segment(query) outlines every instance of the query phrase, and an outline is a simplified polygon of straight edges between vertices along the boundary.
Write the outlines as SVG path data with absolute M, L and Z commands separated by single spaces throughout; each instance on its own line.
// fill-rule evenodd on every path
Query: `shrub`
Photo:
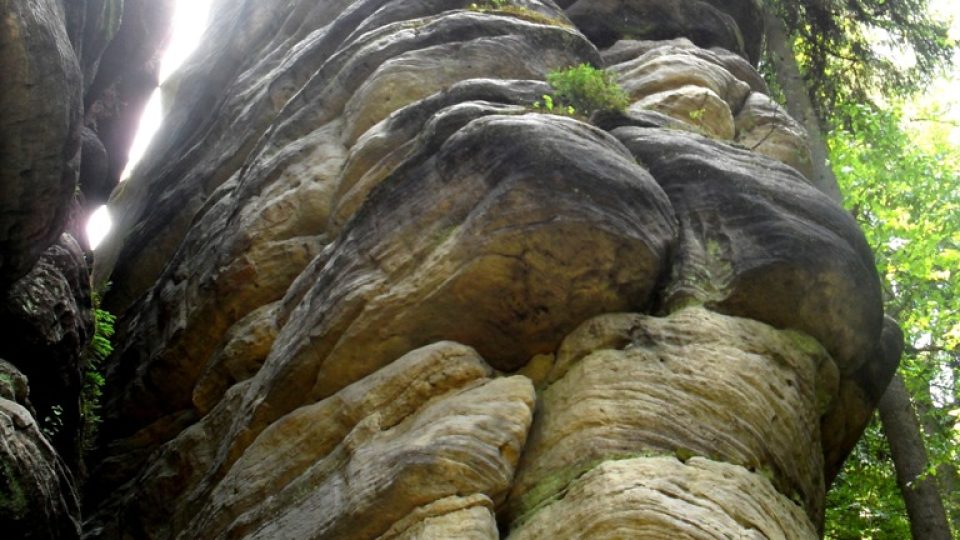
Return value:
M 629 98 L 609 73 L 586 64 L 580 65 L 566 69 L 550 72 L 546 80 L 557 93 L 552 98 L 555 103 L 560 104 L 559 108 L 573 107 L 577 113 L 587 116 L 597 111 L 612 110 L 621 111 L 629 105 Z

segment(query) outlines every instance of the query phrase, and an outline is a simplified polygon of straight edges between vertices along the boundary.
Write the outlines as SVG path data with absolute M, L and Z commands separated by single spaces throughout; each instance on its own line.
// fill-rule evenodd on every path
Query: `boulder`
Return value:
M 752 151 L 780 161 L 796 169 L 809 179 L 814 178 L 813 161 L 806 131 L 800 124 L 791 117 L 787 111 L 765 94 L 754 92 L 748 98 L 736 117 L 736 142 Z
M 296 405 L 297 400 L 322 398 L 379 368 L 403 352 L 440 339 L 452 339 L 475 347 L 494 368 L 509 370 L 519 368 L 534 354 L 553 351 L 564 335 L 589 316 L 606 312 L 635 309 L 649 304 L 674 242 L 675 222 L 664 195 L 615 140 L 586 124 L 560 117 L 531 114 L 520 116 L 485 116 L 464 125 L 431 154 L 407 163 L 376 187 L 333 245 L 298 278 L 287 297 L 299 298 L 256 380 L 254 427 Z
M 688 0 L 680 2 L 668 0 L 577 0 L 565 8 L 567 16 L 579 29 L 599 47 L 606 48 L 612 46 L 620 39 L 663 40 L 685 37 L 701 48 L 719 47 L 738 54 L 755 64 L 759 61 L 763 33 L 755 30 L 762 29 L 762 12 L 755 0 Z
M 644 455 L 700 456 L 740 466 L 746 471 L 763 475 L 782 496 L 803 506 L 811 523 L 822 524 L 824 499 L 823 460 L 820 442 L 820 419 L 838 393 L 838 369 L 828 354 L 811 338 L 792 331 L 779 331 L 756 321 L 723 316 L 698 307 L 681 310 L 666 318 L 629 314 L 606 314 L 584 323 L 564 340 L 540 397 L 537 415 L 504 513 L 513 522 L 522 521 L 568 489 L 573 480 L 602 462 Z
M 695 538 L 699 539 L 728 538 L 783 538 L 789 540 L 810 540 L 819 538 L 817 530 L 793 501 L 776 491 L 766 479 L 741 467 L 700 457 L 692 457 L 683 462 L 672 456 L 653 456 L 603 462 L 574 481 L 561 497 L 551 500 L 527 521 L 520 524 L 507 538 L 519 540 L 550 538 Z
M 535 24 L 519 18 L 459 9 L 420 19 L 396 21 L 362 34 L 356 28 L 362 19 L 343 12 L 312 46 L 314 55 L 331 55 L 310 78 L 303 77 L 298 65 L 283 65 L 293 72 L 274 72 L 272 76 L 300 84 L 299 90 L 262 119 L 276 124 L 249 152 L 246 165 L 206 197 L 187 175 L 175 184 L 167 184 L 154 216 L 141 221 L 139 226 L 164 228 L 155 235 L 125 244 L 151 260 L 127 257 L 124 264 L 136 264 L 113 274 L 118 283 L 106 296 L 105 307 L 124 311 L 149 283 L 149 290 L 120 322 L 124 345 L 108 380 L 117 393 L 108 396 L 106 427 L 125 437 L 163 416 L 191 406 L 193 388 L 231 326 L 261 306 L 279 300 L 295 278 L 336 232 L 327 229 L 337 177 L 353 139 L 370 124 L 429 90 L 472 78 L 492 64 L 478 62 L 477 50 L 536 57 L 513 69 L 519 75 L 542 78 L 552 68 L 599 58 L 596 49 L 581 35 L 564 26 Z M 434 65 L 444 59 L 443 69 L 421 77 L 409 96 L 396 96 L 388 105 L 370 96 L 399 86 L 391 81 L 399 66 Z M 132 178 L 114 198 L 138 197 L 154 178 Z M 268 94 L 243 96 L 267 108 Z M 199 173 L 207 164 L 194 162 L 191 171 Z M 300 51 L 292 51 L 297 62 L 307 62 Z M 242 131 L 243 136 L 259 125 L 254 122 Z M 356 9 L 374 9 L 364 3 Z
M 728 314 L 751 318 L 779 327 L 800 330 L 816 338 L 829 351 L 845 376 L 855 372 L 866 360 L 880 336 L 883 315 L 879 281 L 871 251 L 858 225 L 846 211 L 815 188 L 796 170 L 771 159 L 692 134 L 658 129 L 623 127 L 612 132 L 637 156 L 667 193 L 681 223 L 680 249 L 664 294 L 667 311 L 696 302 Z
M 769 94 L 769 89 L 764 79 L 753 65 L 741 56 L 719 47 L 703 48 L 697 46 L 687 38 L 677 38 L 670 40 L 643 40 L 625 39 L 619 40 L 610 47 L 600 52 L 604 62 L 610 69 L 617 70 L 617 64 L 626 63 L 645 57 L 649 58 L 648 53 L 654 55 L 667 54 L 672 55 L 682 52 L 719 65 L 738 79 L 748 84 L 752 91 Z

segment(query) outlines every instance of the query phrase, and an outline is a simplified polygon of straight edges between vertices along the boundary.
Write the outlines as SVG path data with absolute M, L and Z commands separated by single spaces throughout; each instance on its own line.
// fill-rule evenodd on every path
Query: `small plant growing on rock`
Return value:
M 550 72 L 547 77 L 547 81 L 557 93 L 550 98 L 554 108 L 566 109 L 571 108 L 580 114 L 588 116 L 594 112 L 608 110 L 623 111 L 629 104 L 629 98 L 609 73 L 585 64 L 566 69 Z
M 83 426 L 81 436 L 81 446 L 85 451 L 92 447 L 100 421 L 100 401 L 105 380 L 101 372 L 101 365 L 110 355 L 113 350 L 111 339 L 115 331 L 116 316 L 107 311 L 100 308 L 100 294 L 94 293 L 93 298 L 95 321 L 95 332 L 87 351 L 84 378 L 81 394 L 81 411 Z
M 567 105 L 565 106 L 555 103 L 553 96 L 544 93 L 542 100 L 535 101 L 532 108 L 553 114 L 572 116 L 576 115 L 576 110 L 573 106 Z

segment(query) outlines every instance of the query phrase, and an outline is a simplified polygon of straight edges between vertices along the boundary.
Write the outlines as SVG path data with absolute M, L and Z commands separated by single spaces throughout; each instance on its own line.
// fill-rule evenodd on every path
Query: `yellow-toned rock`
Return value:
M 206 369 L 200 376 L 193 392 L 193 404 L 201 414 L 205 414 L 211 410 L 231 386 L 253 376 L 259 368 L 269 352 L 278 331 L 276 317 L 277 303 L 271 303 L 255 310 L 232 327 L 225 338 L 225 343 L 213 357 Z
M 523 377 L 492 379 L 493 371 L 471 348 L 451 342 L 441 342 L 409 353 L 384 368 L 323 401 L 297 409 L 271 425 L 237 461 L 208 497 L 209 503 L 192 514 L 192 523 L 181 534 L 181 538 L 210 537 L 224 533 L 259 536 L 259 531 L 299 531 L 310 537 L 338 538 L 350 526 L 362 538 L 385 533 L 394 522 L 417 512 L 416 508 L 453 495 L 482 495 L 485 501 L 499 502 L 505 496 L 531 421 L 534 396 L 531 382 Z M 302 515 L 321 502 L 325 506 L 323 522 L 302 519 Z M 442 531 L 456 523 L 440 524 L 438 509 L 420 512 Z M 419 520 L 408 516 L 404 524 L 393 528 L 397 535 Z M 369 519 L 352 522 L 351 513 L 370 511 Z M 273 494 L 271 500 L 264 500 L 263 494 Z
M 635 59 L 615 65 L 611 69 L 628 95 L 635 99 L 640 99 L 653 94 L 681 88 L 685 86 L 697 86 L 708 89 L 719 97 L 734 111 L 740 109 L 751 90 L 749 85 L 735 76 L 724 67 L 719 58 L 699 56 L 697 49 L 664 46 L 650 51 Z
M 681 462 L 676 457 L 645 457 L 603 462 L 574 481 L 556 498 L 545 503 L 510 532 L 509 540 L 529 540 L 581 538 L 595 540 L 631 538 L 657 540 L 695 539 L 710 540 L 721 538 L 741 539 L 812 540 L 819 538 L 816 528 L 793 501 L 776 491 L 767 479 L 742 467 L 696 457 Z
M 452 539 L 475 540 L 496 540 L 500 538 L 493 510 L 493 503 L 486 495 L 473 495 L 464 497 L 456 496 L 443 499 L 416 509 L 394 525 L 376 540 L 443 540 Z
M 763 472 L 783 495 L 802 504 L 815 523 L 822 518 L 824 485 L 819 420 L 837 391 L 837 370 L 830 356 L 812 339 L 794 332 L 778 330 L 758 322 L 721 315 L 699 308 L 690 308 L 664 318 L 627 314 L 603 315 L 584 324 L 564 340 L 549 386 L 542 392 L 534 426 L 505 512 L 515 521 L 566 489 L 566 484 L 601 461 L 651 453 L 704 456 Z
M 518 19 L 498 17 L 497 26 L 513 25 L 516 31 L 510 35 L 494 36 L 442 44 L 399 55 L 382 64 L 367 80 L 347 105 L 344 112 L 345 123 L 344 140 L 350 146 L 368 129 L 399 108 L 444 89 L 457 82 L 477 77 L 501 79 L 544 79 L 548 72 L 578 63 L 585 57 L 588 46 L 581 34 L 567 27 L 538 25 Z M 475 12 L 472 17 L 490 17 Z M 503 62 L 508 57 L 514 61 Z
M 651 110 L 665 114 L 692 126 L 699 132 L 712 138 L 723 140 L 732 140 L 735 135 L 734 119 L 727 103 L 709 88 L 693 85 L 686 85 L 675 89 L 667 90 L 649 95 L 629 106 L 629 110 Z
M 750 95 L 735 119 L 736 129 L 736 142 L 755 152 L 778 160 L 797 169 L 807 178 L 813 178 L 813 163 L 805 129 L 781 107 L 767 95 L 755 92 Z

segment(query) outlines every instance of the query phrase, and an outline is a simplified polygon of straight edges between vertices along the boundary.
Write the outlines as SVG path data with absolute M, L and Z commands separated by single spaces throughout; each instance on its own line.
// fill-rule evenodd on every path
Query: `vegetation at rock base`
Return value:
M 544 95 L 542 103 L 538 101 L 532 106 L 551 112 L 570 115 L 577 114 L 588 116 L 594 112 L 608 110 L 623 110 L 629 103 L 629 98 L 610 73 L 586 64 L 550 72 L 546 80 L 555 91 L 555 95 Z
M 113 351 L 112 338 L 115 332 L 116 316 L 106 310 L 100 308 L 100 294 L 94 291 L 92 298 L 94 317 L 94 334 L 84 353 L 82 366 L 83 372 L 80 395 L 80 419 L 79 448 L 82 453 L 93 448 L 98 427 L 101 421 L 99 414 L 101 405 L 102 389 L 106 381 L 101 371 L 102 364 Z M 53 439 L 63 427 L 63 407 L 55 404 L 39 424 L 41 429 L 48 439 Z

